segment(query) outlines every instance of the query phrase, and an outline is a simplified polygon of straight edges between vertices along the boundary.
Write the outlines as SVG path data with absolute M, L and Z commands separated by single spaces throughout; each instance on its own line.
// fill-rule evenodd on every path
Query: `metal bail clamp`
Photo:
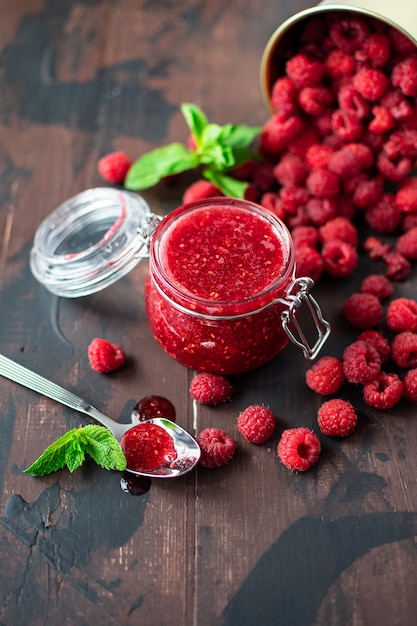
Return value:
M 305 358 L 310 361 L 314 360 L 329 336 L 331 330 L 330 325 L 323 317 L 320 306 L 311 294 L 310 289 L 314 286 L 314 281 L 308 277 L 300 277 L 293 281 L 287 293 L 287 297 L 279 301 L 287 307 L 281 314 L 282 325 L 284 330 L 292 342 L 302 349 Z M 297 314 L 300 308 L 305 303 L 316 328 L 318 335 L 317 340 L 313 346 L 310 345 L 297 319 Z

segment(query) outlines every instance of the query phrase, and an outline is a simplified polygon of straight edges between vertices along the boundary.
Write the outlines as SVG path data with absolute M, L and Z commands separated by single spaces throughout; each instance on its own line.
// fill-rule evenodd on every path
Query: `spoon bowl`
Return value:
M 119 442 L 125 433 L 141 424 L 154 424 L 160 427 L 170 436 L 176 452 L 176 459 L 170 463 L 148 471 L 140 471 L 127 467 L 127 471 L 137 475 L 153 478 L 171 478 L 180 476 L 190 471 L 197 463 L 200 457 L 200 449 L 198 443 L 187 431 L 177 424 L 166 418 L 162 417 L 153 418 L 137 424 L 121 424 L 112 419 L 78 396 L 27 368 L 0 354 L 0 375 L 69 407 L 90 417 L 97 422 L 109 429 Z

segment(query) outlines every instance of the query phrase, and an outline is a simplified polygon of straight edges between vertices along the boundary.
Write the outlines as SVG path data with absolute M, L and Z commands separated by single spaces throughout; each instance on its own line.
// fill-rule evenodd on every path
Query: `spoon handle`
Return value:
M 48 397 L 77 411 L 88 415 L 105 426 L 119 439 L 127 427 L 117 423 L 99 411 L 83 399 L 53 382 L 36 373 L 31 370 L 0 354 L 0 374 L 7 378 L 40 394 Z

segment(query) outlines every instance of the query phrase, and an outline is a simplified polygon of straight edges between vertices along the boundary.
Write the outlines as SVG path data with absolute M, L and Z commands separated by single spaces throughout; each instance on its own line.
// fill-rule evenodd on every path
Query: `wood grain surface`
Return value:
M 173 141 L 186 141 L 187 131 L 178 106 L 185 101 L 198 103 L 212 121 L 263 125 L 269 116 L 258 85 L 261 54 L 272 32 L 290 15 L 313 4 L 286 0 L 78 0 L 0 0 L 0 352 L 81 395 L 112 417 L 128 422 L 134 402 L 149 394 L 165 395 L 176 405 L 178 422 L 194 433 L 212 425 L 224 429 L 239 442 L 234 460 L 215 471 L 202 468 L 174 481 L 154 480 L 146 494 L 135 498 L 121 491 L 119 473 L 107 472 L 88 462 L 73 474 L 65 470 L 38 479 L 21 473 L 49 444 L 68 429 L 86 422 L 83 417 L 5 379 L 0 379 L 0 626 L 100 625 L 105 626 L 324 626 L 407 626 L 417 623 L 417 495 L 416 478 L 417 415 L 415 405 L 401 403 L 391 411 L 373 410 L 362 401 L 361 390 L 349 385 L 340 394 L 355 404 L 359 417 L 359 429 L 345 440 L 321 437 L 323 451 L 318 464 L 307 473 L 292 473 L 277 461 L 276 447 L 281 429 L 294 426 L 317 428 L 316 415 L 323 398 L 307 388 L 304 378 L 307 365 L 297 347 L 289 346 L 271 362 L 253 372 L 232 377 L 235 392 L 232 402 L 220 407 L 194 406 L 187 389 L 194 374 L 167 356 L 151 337 L 144 311 L 143 292 L 146 262 L 105 291 L 73 301 L 52 296 L 30 275 L 29 254 L 37 226 L 55 207 L 78 191 L 103 184 L 96 170 L 97 159 L 111 150 L 122 149 L 134 156 Z M 361 251 L 358 271 L 345 280 L 322 279 L 314 291 L 333 330 L 323 353 L 339 355 L 357 333 L 341 317 L 341 304 L 371 271 L 382 270 Z M 269 405 L 277 417 L 278 428 L 270 443 L 258 447 L 245 442 L 235 426 L 238 412 L 255 402 Z M 89 368 L 85 349 L 95 336 L 103 336 L 125 347 L 128 357 L 125 367 L 110 375 L 98 375 Z M 187 177 L 174 186 L 160 185 L 144 194 L 155 213 L 164 214 L 180 204 Z M 396 296 L 416 297 L 415 267 L 410 277 L 394 286 Z

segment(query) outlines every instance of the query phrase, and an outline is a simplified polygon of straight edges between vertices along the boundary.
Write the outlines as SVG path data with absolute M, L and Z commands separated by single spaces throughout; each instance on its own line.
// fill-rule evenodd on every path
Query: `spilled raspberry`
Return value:
M 326 402 L 320 406 L 317 417 L 319 427 L 322 433 L 329 436 L 339 436 L 343 437 L 349 435 L 356 429 L 357 423 L 357 416 L 354 407 L 350 402 L 340 399 L 333 399 Z
M 108 373 L 117 369 L 123 365 L 125 361 L 125 355 L 123 350 L 118 344 L 111 343 L 107 340 L 99 338 L 95 338 L 88 347 L 88 358 L 92 369 L 97 372 L 102 373 Z
M 260 444 L 264 443 L 271 438 L 276 426 L 276 420 L 271 410 L 265 406 L 251 405 L 239 414 L 237 422 L 237 426 L 240 433 L 244 436 L 246 440 L 252 443 Z
M 308 428 L 300 427 L 287 429 L 283 431 L 277 447 L 277 454 L 282 463 L 291 470 L 305 471 L 312 467 L 318 460 L 321 450 L 321 444 L 316 434 Z
M 374 380 L 365 383 L 363 391 L 363 395 L 365 403 L 378 409 L 389 409 L 399 402 L 403 393 L 403 384 L 396 373 L 390 373 L 381 372 Z
M 198 434 L 197 441 L 201 449 L 200 464 L 205 467 L 212 468 L 221 466 L 231 460 L 235 452 L 236 444 L 234 440 L 226 433 L 224 431 L 217 428 L 206 428 Z
M 355 383 L 364 384 L 369 381 L 375 379 L 379 373 L 381 368 L 381 358 L 379 354 L 372 344 L 357 340 L 345 348 L 342 359 L 344 373 L 348 382 Z
M 314 391 L 323 395 L 327 395 L 336 393 L 344 382 L 345 378 L 341 361 L 335 357 L 331 356 L 325 356 L 320 359 L 307 370 L 305 375 L 307 386 Z
M 209 373 L 200 373 L 195 375 L 190 385 L 189 392 L 192 398 L 201 404 L 218 405 L 229 401 L 233 392 L 233 387 L 229 380 L 223 376 Z

